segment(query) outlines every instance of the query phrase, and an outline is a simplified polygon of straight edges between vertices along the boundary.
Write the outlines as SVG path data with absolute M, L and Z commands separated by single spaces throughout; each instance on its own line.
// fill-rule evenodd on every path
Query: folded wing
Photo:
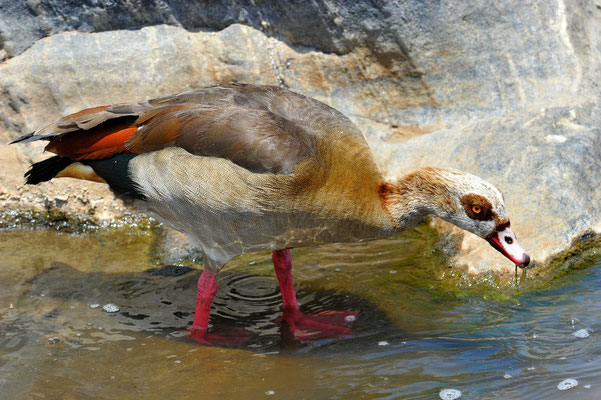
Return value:
M 119 154 L 138 154 L 155 151 L 172 146 L 180 147 L 195 155 L 224 158 L 255 173 L 291 174 L 298 163 L 309 157 L 317 157 L 317 142 L 331 134 L 339 138 L 349 135 L 367 147 L 361 134 L 349 120 L 337 111 L 320 102 L 277 87 L 234 84 L 191 91 L 148 101 L 90 108 L 64 117 L 54 123 L 14 141 L 48 140 L 47 150 L 61 157 L 76 161 L 107 159 Z

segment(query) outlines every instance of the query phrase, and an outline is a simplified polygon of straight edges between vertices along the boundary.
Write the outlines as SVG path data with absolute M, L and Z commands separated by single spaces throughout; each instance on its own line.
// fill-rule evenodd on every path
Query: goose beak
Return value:
M 522 268 L 526 267 L 530 262 L 530 257 L 520 246 L 515 235 L 508 224 L 494 230 L 485 238 L 492 246 L 517 265 Z

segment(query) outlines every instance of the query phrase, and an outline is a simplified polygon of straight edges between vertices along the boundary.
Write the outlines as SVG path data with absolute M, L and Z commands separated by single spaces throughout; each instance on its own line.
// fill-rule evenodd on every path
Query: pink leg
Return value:
M 284 308 L 294 308 L 298 309 L 298 304 L 293 286 L 291 273 L 292 269 L 292 261 L 291 254 L 289 249 L 284 249 L 282 250 L 273 251 L 272 256 L 274 267 L 279 284 Z
M 235 328 L 230 328 L 222 335 L 214 335 L 208 333 L 209 320 L 211 303 L 218 290 L 218 285 L 216 281 L 216 274 L 204 270 L 199 279 L 197 285 L 197 291 L 195 313 L 193 324 L 189 331 L 191 339 L 205 345 L 238 345 L 244 343 L 248 337 L 248 332 L 243 329 Z
M 198 281 L 197 286 L 196 304 L 195 313 L 192 330 L 208 330 L 208 325 L 210 312 L 210 308 L 212 301 L 218 290 L 218 285 L 216 281 L 216 275 L 205 270 L 204 269 Z
M 292 333 L 297 339 L 302 340 L 318 339 L 326 337 L 347 336 L 351 334 L 349 327 L 350 322 L 356 320 L 358 313 L 350 311 L 327 311 L 312 315 L 305 315 L 300 312 L 296 296 L 293 288 L 291 271 L 292 269 L 292 261 L 289 249 L 277 250 L 272 252 L 272 257 L 276 274 L 280 287 L 284 311 L 281 319 L 286 322 Z

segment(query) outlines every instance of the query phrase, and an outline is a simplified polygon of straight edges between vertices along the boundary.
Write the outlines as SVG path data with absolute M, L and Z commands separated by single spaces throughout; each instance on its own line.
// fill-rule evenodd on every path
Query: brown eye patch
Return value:
M 492 204 L 483 196 L 472 193 L 469 194 L 464 195 L 460 200 L 468 216 L 473 219 L 486 221 L 487 220 L 493 220 Z

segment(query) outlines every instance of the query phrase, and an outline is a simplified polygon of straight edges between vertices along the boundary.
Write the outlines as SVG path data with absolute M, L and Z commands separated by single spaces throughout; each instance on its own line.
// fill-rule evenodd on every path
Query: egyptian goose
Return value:
M 357 315 L 351 312 L 328 312 L 317 315 L 300 314 L 292 284 L 290 248 L 336 242 L 363 241 L 393 235 L 415 224 L 428 215 L 435 215 L 483 238 L 518 266 L 528 266 L 530 258 L 520 247 L 512 230 L 501 192 L 489 183 L 473 175 L 455 170 L 426 167 L 391 181 L 384 179 L 362 134 L 352 122 L 338 111 L 318 101 L 279 87 L 242 84 L 230 84 L 191 91 L 146 101 L 91 108 L 67 116 L 13 142 L 48 141 L 46 150 L 57 155 L 32 165 L 25 175 L 29 185 L 59 177 L 69 177 L 107 183 L 115 194 L 135 207 L 146 211 L 165 223 L 197 240 L 204 255 L 204 270 L 198 281 L 195 315 L 191 331 L 194 338 L 203 343 L 215 343 L 225 339 L 208 333 L 210 306 L 217 289 L 216 274 L 230 260 L 243 253 L 270 250 L 282 296 L 285 320 L 298 339 L 348 334 L 348 321 Z

